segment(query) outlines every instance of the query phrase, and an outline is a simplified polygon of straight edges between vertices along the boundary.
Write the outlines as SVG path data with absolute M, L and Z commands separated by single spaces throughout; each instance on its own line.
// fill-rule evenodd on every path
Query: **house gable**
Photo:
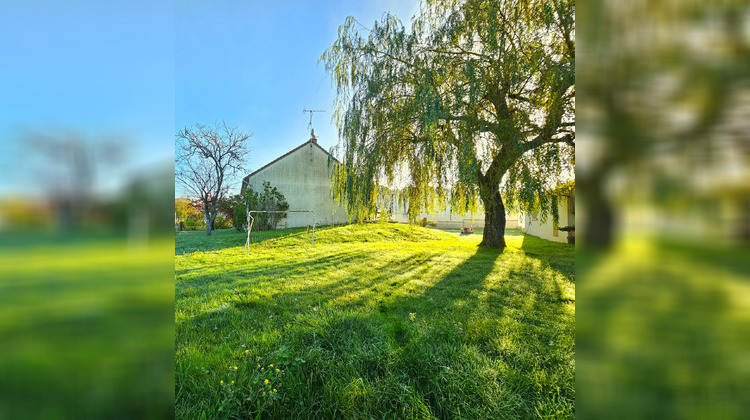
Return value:
M 244 178 L 242 186 L 243 191 L 249 186 L 256 191 L 262 190 L 264 182 L 268 182 L 283 194 L 289 205 L 289 210 L 311 210 L 315 212 L 316 221 L 320 224 L 330 224 L 347 223 L 349 219 L 344 208 L 336 204 L 335 213 L 330 184 L 332 164 L 341 164 L 314 140 L 310 140 L 260 168 Z M 290 218 L 286 221 L 282 221 L 279 227 L 293 227 L 297 223 Z

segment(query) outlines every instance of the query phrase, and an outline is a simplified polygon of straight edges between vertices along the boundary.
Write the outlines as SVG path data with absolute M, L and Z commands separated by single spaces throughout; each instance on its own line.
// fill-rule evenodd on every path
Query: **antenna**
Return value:
M 314 136 L 314 132 L 312 128 L 312 121 L 313 113 L 318 112 L 327 112 L 324 110 L 311 110 L 303 109 L 303 113 L 310 113 L 310 120 L 308 126 L 311 130 L 311 136 Z

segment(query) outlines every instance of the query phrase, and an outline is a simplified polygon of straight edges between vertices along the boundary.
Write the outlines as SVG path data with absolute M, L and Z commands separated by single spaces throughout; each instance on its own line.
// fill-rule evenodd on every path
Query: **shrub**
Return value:
M 184 230 L 194 230 L 205 229 L 204 216 L 200 209 L 192 205 L 190 200 L 186 198 L 177 198 L 175 201 L 175 212 L 176 220 L 175 222 L 178 228 Z
M 182 221 L 182 227 L 186 230 L 200 230 L 205 229 L 205 224 L 201 219 L 200 221 L 193 218 L 188 218 Z
M 270 182 L 264 182 L 262 191 L 256 192 L 249 186 L 243 193 L 230 197 L 233 209 L 233 223 L 235 228 L 239 231 L 247 231 L 247 204 L 251 210 L 276 211 L 283 211 L 288 210 L 289 206 L 282 193 L 277 190 L 276 187 L 271 187 Z M 253 229 L 262 231 L 275 229 L 277 224 L 282 218 L 286 217 L 286 213 L 259 213 L 253 215 L 254 219 Z
M 431 227 L 436 227 L 437 223 L 436 221 L 427 220 L 427 218 L 423 218 L 418 221 L 418 225 L 422 227 L 430 226 Z
M 233 226 L 232 221 L 220 214 L 217 214 L 217 215 L 214 222 L 214 229 L 225 229 L 230 228 Z

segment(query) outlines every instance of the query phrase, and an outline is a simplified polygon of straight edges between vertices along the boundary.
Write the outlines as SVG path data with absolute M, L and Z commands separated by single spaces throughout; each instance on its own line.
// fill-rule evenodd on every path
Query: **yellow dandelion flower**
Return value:
M 261 368 L 261 370 L 264 370 L 264 368 Z
M 275 365 L 271 364 L 270 363 L 269 367 L 273 367 Z
M 234 384 L 236 382 L 233 380 L 232 379 L 231 384 Z
M 276 372 L 280 372 L 280 368 L 279 370 L 277 367 Z
M 237 370 L 239 368 L 236 366 L 234 366 L 234 370 Z
M 260 368 L 261 367 L 258 363 L 257 367 Z
M 246 355 L 248 352 L 249 354 L 249 350 L 245 350 Z
M 273 392 L 275 393 L 278 391 L 275 389 L 273 389 Z
M 265 379 L 264 383 L 267 384 L 269 383 L 269 380 L 267 379 Z
M 223 380 L 222 381 L 221 379 L 220 384 L 223 384 Z

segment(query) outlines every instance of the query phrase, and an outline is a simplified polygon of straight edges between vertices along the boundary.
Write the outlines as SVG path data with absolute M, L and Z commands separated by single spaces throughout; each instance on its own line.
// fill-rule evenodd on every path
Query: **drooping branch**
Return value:
M 522 143 L 522 151 L 524 153 L 537 148 L 545 144 L 556 143 L 563 143 L 567 144 L 572 147 L 575 147 L 575 134 L 571 133 L 561 137 L 549 137 L 542 135 L 537 136 L 531 140 L 524 143 Z
M 335 114 L 343 149 L 342 168 L 333 179 L 338 196 L 354 211 L 372 209 L 382 182 L 393 180 L 397 171 L 403 175 L 407 186 L 396 186 L 409 209 L 410 216 L 435 207 L 434 196 L 448 195 L 456 206 L 477 199 L 478 185 L 483 199 L 493 199 L 495 211 L 503 207 L 499 194 L 501 181 L 512 172 L 524 170 L 529 166 L 549 168 L 544 176 L 563 176 L 556 172 L 571 155 L 555 148 L 544 148 L 544 153 L 523 154 L 548 142 L 559 141 L 574 144 L 574 64 L 558 27 L 562 18 L 564 31 L 574 29 L 573 2 L 559 0 L 552 9 L 547 4 L 505 0 L 479 0 L 463 2 L 435 0 L 427 3 L 413 20 L 410 33 L 394 16 L 387 15 L 363 36 L 359 35 L 356 20 L 350 18 L 340 27 L 338 40 L 321 57 L 338 91 Z M 527 184 L 541 194 L 545 182 Z M 490 220 L 504 223 L 504 217 L 494 214 Z M 523 193 L 524 200 L 534 195 Z

